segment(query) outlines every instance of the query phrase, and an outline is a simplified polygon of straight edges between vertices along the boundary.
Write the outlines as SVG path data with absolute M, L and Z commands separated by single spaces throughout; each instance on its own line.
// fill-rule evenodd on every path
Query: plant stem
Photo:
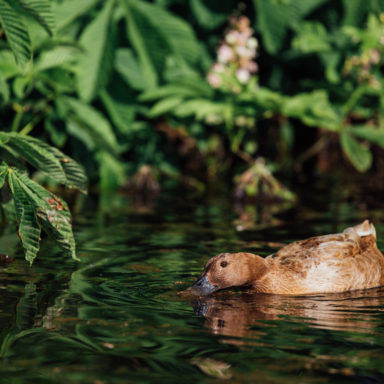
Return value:
M 365 85 L 360 85 L 351 95 L 342 108 L 344 116 L 346 116 L 352 109 L 361 97 L 365 92 L 367 88 Z
M 23 114 L 23 110 L 21 106 L 17 105 L 16 108 L 16 114 L 14 118 L 12 123 L 11 130 L 13 132 L 17 132 L 19 128 L 20 122 Z

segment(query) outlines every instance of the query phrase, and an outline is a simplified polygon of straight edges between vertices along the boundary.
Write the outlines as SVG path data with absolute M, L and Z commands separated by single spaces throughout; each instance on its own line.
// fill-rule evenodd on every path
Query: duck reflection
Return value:
M 333 294 L 310 296 L 289 296 L 262 294 L 244 294 L 228 297 L 228 293 L 199 299 L 194 303 L 195 313 L 205 317 L 205 325 L 210 329 L 212 333 L 230 337 L 243 338 L 255 338 L 259 335 L 264 333 L 263 327 L 274 325 L 269 322 L 278 320 L 285 321 L 305 323 L 313 327 L 334 330 L 372 332 L 377 324 L 377 316 L 384 311 L 384 288 L 373 289 L 337 294 Z M 226 339 L 230 343 L 242 344 L 245 342 L 238 339 Z

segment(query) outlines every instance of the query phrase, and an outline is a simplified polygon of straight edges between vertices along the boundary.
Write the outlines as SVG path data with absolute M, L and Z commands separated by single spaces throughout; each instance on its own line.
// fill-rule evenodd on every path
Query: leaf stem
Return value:
M 12 123 L 11 130 L 12 132 L 16 132 L 18 131 L 22 116 L 23 116 L 23 107 L 17 104 L 14 107 L 16 111 L 16 114 L 14 118 Z
M 367 88 L 365 85 L 360 85 L 351 95 L 344 105 L 343 105 L 342 109 L 345 116 L 349 113 L 359 100 L 365 92 Z

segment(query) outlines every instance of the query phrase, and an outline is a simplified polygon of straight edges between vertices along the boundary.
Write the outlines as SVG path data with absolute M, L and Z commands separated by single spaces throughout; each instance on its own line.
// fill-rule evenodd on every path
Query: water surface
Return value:
M 339 199 L 324 202 L 315 196 L 280 215 L 266 214 L 251 208 L 248 215 L 241 214 L 241 208 L 233 206 L 229 198 L 209 198 L 199 202 L 176 194 L 162 197 L 150 207 L 137 207 L 127 198 L 118 195 L 107 198 L 105 208 L 86 207 L 75 215 L 75 226 L 80 264 L 65 258 L 48 240 L 44 240 L 40 257 L 31 269 L 22 259 L 19 247 L 14 262 L 0 270 L 0 300 L 1 346 L 0 381 L 6 383 L 188 383 L 330 383 L 381 383 L 384 379 L 384 289 L 375 289 L 342 294 L 295 297 L 272 295 L 253 295 L 240 291 L 221 292 L 204 299 L 195 299 L 178 294 L 195 280 L 208 258 L 220 252 L 247 251 L 266 256 L 287 242 L 315 235 L 339 231 L 368 217 L 375 220 L 382 250 L 384 245 L 384 222 L 379 210 L 373 211 Z M 2 246 L 15 253 L 16 242 L 13 235 L 6 235 Z

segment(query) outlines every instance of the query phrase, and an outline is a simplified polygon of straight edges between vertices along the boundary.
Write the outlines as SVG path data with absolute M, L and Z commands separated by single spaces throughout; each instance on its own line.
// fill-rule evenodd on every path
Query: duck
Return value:
M 259 293 L 291 295 L 306 295 L 324 293 L 337 293 L 377 287 L 384 285 L 384 257 L 378 248 L 376 242 L 376 231 L 374 225 L 366 220 L 360 224 L 347 228 L 341 233 L 331 234 L 313 237 L 286 245 L 277 252 L 264 258 L 258 255 L 246 252 L 230 253 L 220 253 L 209 260 L 200 276 L 190 289 L 191 293 L 197 296 L 205 296 L 226 288 L 235 287 L 247 287 L 250 292 Z

